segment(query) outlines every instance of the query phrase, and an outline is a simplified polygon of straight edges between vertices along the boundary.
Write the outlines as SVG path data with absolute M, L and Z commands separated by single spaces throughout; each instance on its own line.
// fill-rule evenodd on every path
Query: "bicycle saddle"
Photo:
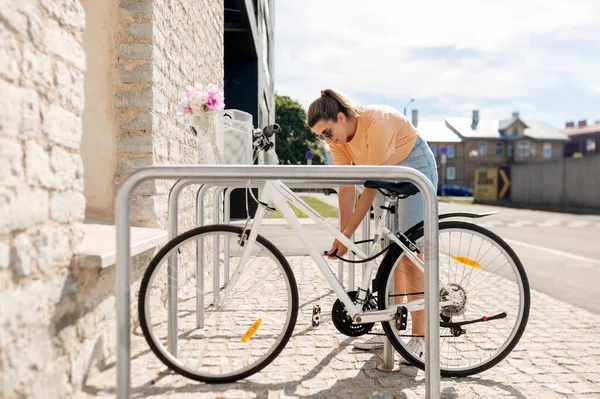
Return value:
M 418 193 L 419 192 L 416 186 L 411 183 L 405 182 L 376 181 L 375 181 L 367 181 L 362 185 L 366 188 L 378 189 L 384 196 L 390 196 L 395 195 L 401 198 L 405 198 Z

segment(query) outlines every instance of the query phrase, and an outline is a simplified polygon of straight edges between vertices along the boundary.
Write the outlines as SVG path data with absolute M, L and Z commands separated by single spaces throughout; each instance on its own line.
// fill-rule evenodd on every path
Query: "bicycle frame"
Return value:
M 301 240 L 323 275 L 354 321 L 358 323 L 369 323 L 393 320 L 396 315 L 396 309 L 400 306 L 404 306 L 410 312 L 424 309 L 424 298 L 396 305 L 384 310 L 371 310 L 364 312 L 362 308 L 362 303 L 366 298 L 372 274 L 376 266 L 374 260 L 367 262 L 367 266 L 364 270 L 358 294 L 359 303 L 355 305 L 330 268 L 328 264 L 300 223 L 288 203 L 289 202 L 298 208 L 337 239 L 350 250 L 354 252 L 358 258 L 363 259 L 375 254 L 379 247 L 379 238 L 383 236 L 388 237 L 404 249 L 404 254 L 408 255 L 422 272 L 424 272 L 424 263 L 393 234 L 390 230 L 385 227 L 388 211 L 384 209 L 379 223 L 377 223 L 374 242 L 368 255 L 356 244 L 328 222 L 286 186 L 281 181 L 274 180 L 266 182 L 260 196 L 260 202 L 272 205 L 280 211 Z M 223 307 L 231 290 L 237 282 L 241 271 L 248 260 L 265 214 L 265 205 L 260 205 L 257 209 L 250 229 L 250 233 L 241 255 L 241 259 L 228 284 L 219 296 L 218 307 Z M 453 302 L 444 302 L 439 305 L 444 306 Z

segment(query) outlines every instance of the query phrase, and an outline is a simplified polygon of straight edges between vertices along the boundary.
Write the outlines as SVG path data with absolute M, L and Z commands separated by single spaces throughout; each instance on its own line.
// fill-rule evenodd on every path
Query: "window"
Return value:
M 480 141 L 479 143 L 479 147 L 478 154 L 480 157 L 488 155 L 487 154 L 487 142 L 483 141 Z
M 437 158 L 437 145 L 430 145 L 430 148 L 435 158 L 436 156 Z
M 590 138 L 586 139 L 586 151 L 589 152 L 595 152 L 596 150 L 596 142 L 594 138 Z
M 508 157 L 512 159 L 514 154 L 513 149 L 513 144 L 514 143 L 510 142 L 507 147 L 507 153 Z
M 498 156 L 504 156 L 504 143 L 502 142 L 496 142 L 495 149 L 495 155 Z
M 529 157 L 533 154 L 532 149 L 531 142 L 527 140 L 522 140 L 517 143 L 517 155 L 520 157 Z
M 456 178 L 456 171 L 455 167 L 448 167 L 446 173 L 447 171 L 446 176 L 447 180 L 455 180 Z
M 543 157 L 546 158 L 551 158 L 552 156 L 552 147 L 551 143 L 544 143 L 543 148 Z
M 454 145 L 451 144 L 447 146 L 447 152 L 448 158 L 454 158 L 455 156 L 455 149 Z

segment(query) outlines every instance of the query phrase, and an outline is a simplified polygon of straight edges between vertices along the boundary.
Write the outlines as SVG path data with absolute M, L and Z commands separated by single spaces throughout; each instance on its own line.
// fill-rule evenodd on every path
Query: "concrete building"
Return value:
M 0 397 L 56 398 L 74 396 L 96 365 L 104 366 L 114 360 L 115 339 L 114 280 L 114 203 L 117 185 L 137 168 L 155 165 L 202 163 L 204 158 L 190 127 L 176 118 L 175 108 L 187 85 L 215 83 L 225 91 L 227 107 L 250 111 L 256 125 L 274 121 L 273 30 L 273 0 L 171 0 L 167 1 L 91 0 L 22 0 L 0 9 L 0 242 Z M 133 228 L 134 282 L 158 247 L 165 242 L 168 191 L 173 181 L 146 182 L 135 190 L 131 203 Z M 194 195 L 191 190 L 183 193 L 180 200 L 180 230 L 194 225 Z M 130 292 L 136 295 L 137 281 Z

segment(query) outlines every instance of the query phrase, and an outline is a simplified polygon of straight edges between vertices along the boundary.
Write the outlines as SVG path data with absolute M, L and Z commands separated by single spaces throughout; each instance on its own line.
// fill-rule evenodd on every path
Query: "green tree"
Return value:
M 326 164 L 323 144 L 310 129 L 306 122 L 306 112 L 298 102 L 293 100 L 289 97 L 276 95 L 276 115 L 275 120 L 281 127 L 281 132 L 277 133 L 275 141 L 276 145 L 275 149 L 282 164 L 298 164 L 306 164 L 305 152 L 310 151 L 314 154 L 312 161 L 313 164 Z

